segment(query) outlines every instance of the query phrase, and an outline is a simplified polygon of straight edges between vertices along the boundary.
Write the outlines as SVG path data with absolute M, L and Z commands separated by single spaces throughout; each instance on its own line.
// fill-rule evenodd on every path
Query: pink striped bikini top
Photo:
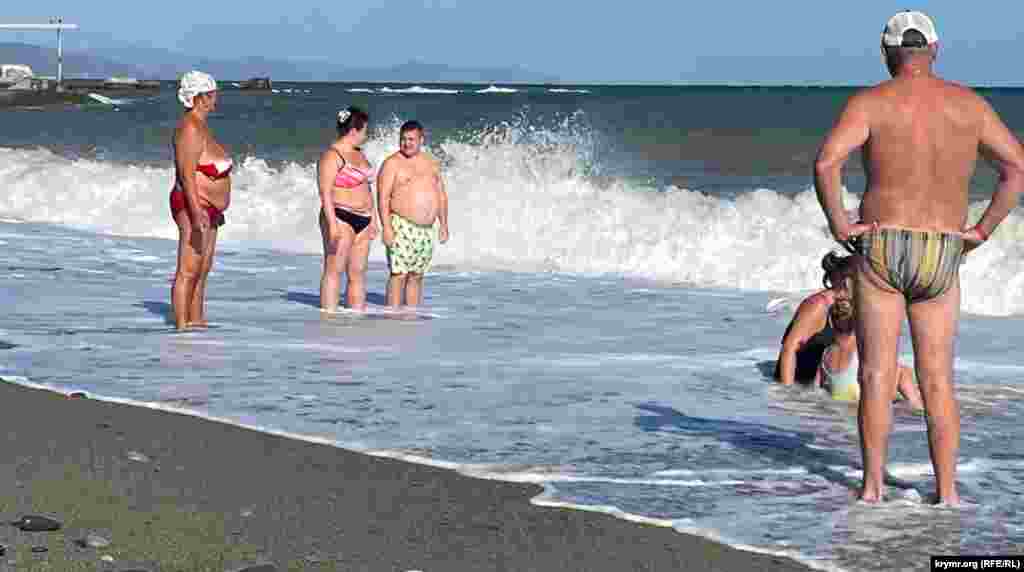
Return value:
M 372 168 L 363 169 L 347 163 L 341 153 L 334 149 L 343 162 L 343 166 L 338 169 L 334 182 L 335 186 L 349 189 L 358 187 L 369 180 L 372 175 Z

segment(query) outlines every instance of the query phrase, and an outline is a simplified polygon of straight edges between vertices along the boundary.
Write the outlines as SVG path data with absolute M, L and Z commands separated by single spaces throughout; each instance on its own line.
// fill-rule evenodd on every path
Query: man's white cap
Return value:
M 903 11 L 891 17 L 884 28 L 882 35 L 882 45 L 888 47 L 925 47 L 923 46 L 905 44 L 904 34 L 911 30 L 915 30 L 923 35 L 928 45 L 934 44 L 939 40 L 934 23 L 929 16 L 919 11 Z
M 185 107 L 191 109 L 194 103 L 194 97 L 199 94 L 216 91 L 217 87 L 216 83 L 210 75 L 200 71 L 193 70 L 186 73 L 181 77 L 178 92 L 178 98 Z

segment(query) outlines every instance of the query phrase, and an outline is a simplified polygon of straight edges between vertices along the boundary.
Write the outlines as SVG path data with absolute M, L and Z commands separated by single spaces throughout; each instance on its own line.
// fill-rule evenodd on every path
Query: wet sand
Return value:
M 445 470 L 375 457 L 178 414 L 61 395 L 0 382 L 0 412 L 6 437 L 0 469 L 0 519 L 9 522 L 24 514 L 43 514 L 63 522 L 58 532 L 23 532 L 12 526 L 0 525 L 0 543 L 8 548 L 0 566 L 57 570 L 225 570 L 270 561 L 280 570 L 411 571 L 687 571 L 808 570 L 788 559 L 740 551 L 705 539 L 596 513 L 531 506 L 529 500 L 541 487 L 475 479 Z M 111 544 L 95 548 L 82 541 L 91 534 Z

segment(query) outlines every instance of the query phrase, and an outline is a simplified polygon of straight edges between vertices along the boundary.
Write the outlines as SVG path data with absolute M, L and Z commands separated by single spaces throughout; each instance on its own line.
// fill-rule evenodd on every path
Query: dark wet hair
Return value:
M 415 120 L 411 120 L 404 122 L 400 128 L 400 136 L 408 132 L 415 131 L 422 133 L 425 131 L 421 123 Z
M 833 329 L 839 333 L 849 333 L 853 331 L 855 326 L 856 314 L 855 307 L 852 301 L 847 298 L 837 298 L 833 303 L 829 311 L 829 321 Z
M 928 47 L 928 42 L 926 37 L 923 33 L 916 29 L 911 28 L 906 30 L 903 34 L 902 37 L 901 47 L 908 48 L 924 48 Z
M 838 273 L 846 273 L 850 268 L 853 259 L 853 255 L 841 256 L 832 251 L 826 253 L 821 262 L 821 265 L 824 272 L 822 280 L 822 283 L 825 288 L 831 288 L 834 286 L 831 281 L 831 275 Z
M 890 65 L 899 65 L 900 62 L 914 55 L 927 54 L 931 55 L 931 51 L 926 36 L 921 32 L 915 29 L 909 29 L 904 32 L 900 46 L 887 46 L 885 49 L 886 57 Z
M 343 136 L 354 130 L 361 130 L 369 122 L 369 115 L 360 108 L 353 106 L 347 107 L 348 117 L 343 121 L 337 121 L 337 128 L 339 136 Z

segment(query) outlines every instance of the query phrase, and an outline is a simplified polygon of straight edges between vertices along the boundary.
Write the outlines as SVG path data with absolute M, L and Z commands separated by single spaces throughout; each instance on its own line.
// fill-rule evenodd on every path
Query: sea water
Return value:
M 838 570 L 891 569 L 926 570 L 931 554 L 996 554 L 1016 551 L 1024 538 L 1024 428 L 1024 362 L 1014 353 L 1024 340 L 1024 259 L 1017 239 L 1024 227 L 1017 212 L 962 267 L 963 303 L 955 375 L 963 422 L 958 477 L 965 505 L 957 509 L 932 506 L 934 484 L 923 418 L 897 403 L 889 455 L 888 502 L 876 507 L 855 502 L 861 474 L 855 408 L 812 388 L 780 386 L 770 381 L 781 334 L 798 302 L 820 284 L 820 257 L 835 248 L 807 177 L 814 146 L 828 125 L 808 126 L 807 109 L 827 117 L 848 90 L 636 89 L 589 86 L 410 86 L 288 84 L 269 94 L 225 93 L 210 125 L 236 156 L 232 198 L 208 289 L 209 330 L 176 332 L 170 322 L 169 294 L 176 258 L 176 229 L 167 211 L 172 171 L 166 144 L 178 112 L 170 90 L 110 107 L 0 112 L 0 270 L 0 376 L 11 381 L 195 414 L 362 451 L 446 467 L 480 477 L 545 485 L 535 503 L 603 511 Z M 451 204 L 451 240 L 437 249 L 422 309 L 396 312 L 383 307 L 387 269 L 379 241 L 370 252 L 368 312 L 320 312 L 318 286 L 322 264 L 313 161 L 330 139 L 330 112 L 355 98 L 376 119 L 366 152 L 375 165 L 396 148 L 399 121 L 418 116 L 429 126 L 429 150 L 442 161 Z M 972 219 L 976 219 L 994 187 L 983 171 L 972 185 Z M 725 106 L 698 114 L 691 108 L 725 99 L 745 102 L 737 118 Z M 992 100 L 1012 103 L 1022 96 L 1000 91 Z M 790 107 L 794 124 L 792 129 L 777 114 Z

